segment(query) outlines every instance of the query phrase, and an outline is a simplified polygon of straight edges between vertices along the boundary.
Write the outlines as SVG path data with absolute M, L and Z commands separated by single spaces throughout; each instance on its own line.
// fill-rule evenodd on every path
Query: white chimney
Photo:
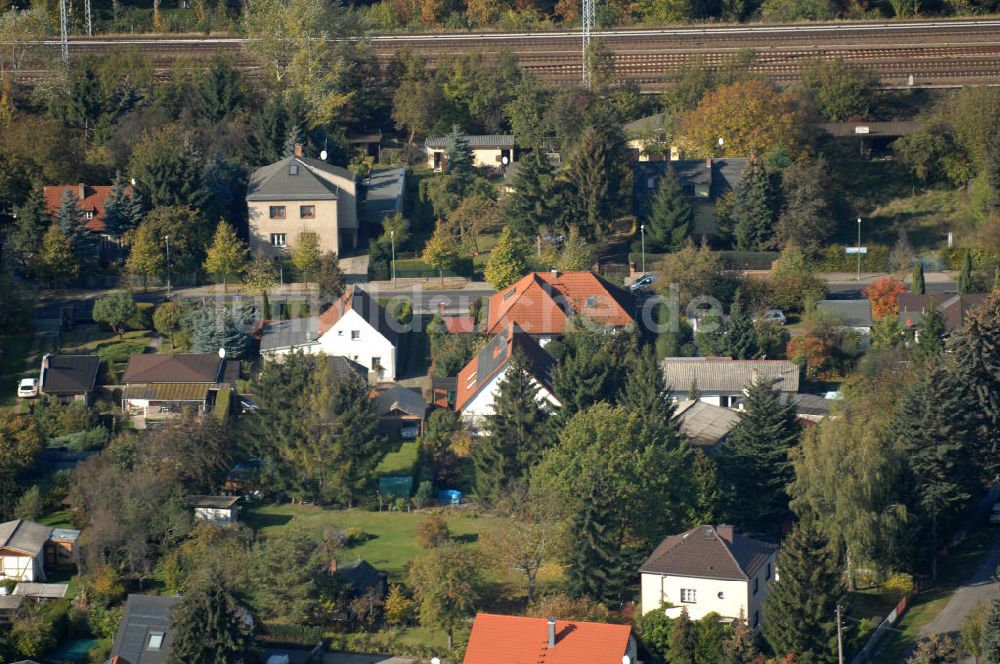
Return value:
M 556 645 L 556 618 L 548 618 L 548 648 L 553 649 Z

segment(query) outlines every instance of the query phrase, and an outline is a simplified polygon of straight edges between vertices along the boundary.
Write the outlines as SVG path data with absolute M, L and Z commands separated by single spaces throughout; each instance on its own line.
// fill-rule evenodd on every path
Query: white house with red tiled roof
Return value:
M 634 306 L 630 295 L 591 272 L 585 271 L 564 273 L 552 271 L 548 272 L 533 272 L 490 298 L 486 333 L 495 334 L 510 324 L 517 324 L 522 331 L 539 339 L 543 345 L 549 340 L 565 334 L 567 322 L 576 317 L 610 330 L 625 329 L 635 324 L 632 312 Z
M 752 629 L 758 628 L 762 617 L 762 607 L 767 595 L 768 585 L 777 577 L 777 556 L 779 548 L 778 543 L 739 534 L 729 525 L 710 526 L 702 525 L 680 534 L 666 537 L 640 568 L 641 580 L 641 608 L 643 614 L 656 610 L 665 602 L 678 608 L 668 609 L 668 613 L 686 608 L 690 617 L 695 621 L 713 612 L 725 617 L 736 618 L 742 613 Z
M 271 321 L 263 324 L 260 348 L 262 356 L 273 358 L 300 351 L 305 353 L 344 357 L 366 368 L 376 382 L 395 382 L 396 374 L 398 332 L 402 330 L 401 325 L 384 310 L 375 299 L 358 286 L 350 286 L 341 298 L 335 302 L 319 316 L 281 321 Z
M 518 664 L 522 663 L 569 664 L 629 664 L 637 662 L 637 645 L 630 626 L 624 625 L 479 613 L 476 617 L 462 664 Z
M 524 369 L 531 377 L 538 388 L 537 401 L 557 407 L 561 404 L 554 394 L 551 375 L 554 360 L 539 344 L 536 340 L 511 323 L 493 337 L 487 344 L 460 372 L 457 379 L 455 409 L 460 412 L 467 423 L 474 426 L 484 417 L 493 414 L 493 405 L 501 383 L 510 366 L 510 361 L 516 352 L 524 359 Z

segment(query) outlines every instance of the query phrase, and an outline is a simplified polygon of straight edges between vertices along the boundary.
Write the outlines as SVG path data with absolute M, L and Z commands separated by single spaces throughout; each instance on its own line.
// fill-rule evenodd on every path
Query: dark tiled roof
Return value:
M 215 353 L 201 353 L 199 354 L 180 354 L 170 355 L 148 354 L 131 354 L 122 383 L 217 383 L 220 379 L 224 361 Z
M 239 496 L 220 496 L 198 495 L 190 495 L 185 497 L 185 500 L 189 506 L 199 508 L 228 509 L 232 508 L 239 500 Z
M 733 532 L 731 543 L 718 534 L 718 528 L 702 525 L 681 534 L 667 537 L 654 551 L 642 566 L 639 572 L 691 577 L 730 580 L 746 580 L 778 550 L 777 543 L 749 537 Z
M 903 293 L 898 298 L 899 316 L 901 324 L 908 329 L 920 325 L 924 313 L 932 301 L 936 305 L 945 321 L 946 330 L 951 332 L 963 326 L 965 317 L 969 310 L 982 304 L 987 298 L 987 294 L 972 294 L 960 295 L 953 293 L 937 293 L 922 295 Z
M 21 519 L 0 523 L 0 549 L 11 549 L 34 556 L 40 552 L 49 538 L 52 531 L 52 527 Z
M 471 149 L 508 149 L 514 147 L 514 139 L 513 135 L 465 135 L 464 137 Z M 427 139 L 425 143 L 426 147 L 432 149 L 447 149 L 449 137 L 445 136 L 443 137 L 432 137 Z
M 355 375 L 366 381 L 368 374 L 368 369 L 364 366 L 346 357 L 340 356 L 331 356 L 327 358 L 327 365 L 330 371 L 335 377 L 344 378 L 351 375 Z
M 374 398 L 374 404 L 379 416 L 390 414 L 395 410 L 415 417 L 423 418 L 427 408 L 426 401 L 420 392 L 400 385 L 395 385 Z
M 648 135 L 662 133 L 664 129 L 664 114 L 661 113 L 637 119 L 624 124 L 623 129 L 628 138 L 643 138 Z
M 870 301 L 865 299 L 857 300 L 823 300 L 817 303 L 817 309 L 833 315 L 845 326 L 852 327 L 873 327 L 874 323 Z
M 315 173 L 321 171 L 355 182 L 355 175 L 349 170 L 317 160 L 303 157 L 290 156 L 271 164 L 257 169 L 251 177 L 246 200 L 255 201 L 334 200 L 338 198 L 339 187 Z
M 366 181 L 366 196 L 363 205 L 363 212 L 366 220 L 372 223 L 378 223 L 383 218 L 402 211 L 405 183 L 405 168 L 392 168 L 373 171 Z
M 659 180 L 666 172 L 667 168 L 673 168 L 681 184 L 691 192 L 700 186 L 708 188 L 708 201 L 712 202 L 734 187 L 742 177 L 747 162 L 746 158 L 723 158 L 725 159 L 660 161 L 634 162 L 633 167 L 633 189 L 636 214 L 644 215 L 649 203 L 657 191 Z M 648 185 L 648 178 L 655 178 L 655 186 L 651 188 Z
M 385 576 L 365 560 L 357 560 L 350 563 L 339 565 L 335 574 L 339 577 L 351 583 L 354 587 L 356 595 L 363 595 L 367 590 L 375 588 Z
M 792 405 L 796 414 L 802 415 L 828 416 L 831 411 L 831 401 L 820 395 L 808 394 L 784 394 L 782 399 L 784 403 Z
M 352 284 L 341 298 L 320 315 L 319 320 L 318 337 L 321 337 L 335 325 L 347 311 L 354 310 L 394 346 L 397 344 L 397 333 L 389 319 L 389 315 L 368 293 L 358 286 Z
M 46 355 L 43 359 L 43 367 L 41 392 L 56 395 L 82 394 L 92 391 L 95 385 L 100 359 L 97 355 Z M 44 366 L 47 359 L 48 367 Z
M 681 433 L 693 445 L 701 447 L 712 447 L 724 439 L 740 420 L 739 414 L 730 409 L 710 404 L 700 400 L 689 400 L 678 403 L 676 414 Z
M 111 656 L 123 658 L 129 664 L 162 664 L 169 659 L 173 636 L 170 614 L 181 598 L 174 596 L 155 596 L 130 594 L 112 647 Z M 164 633 L 163 646 L 158 650 L 151 650 L 147 648 L 149 636 L 154 633 Z
M 319 316 L 266 322 L 263 326 L 260 347 L 262 353 L 270 351 L 282 350 L 311 345 L 316 343 L 319 327 Z

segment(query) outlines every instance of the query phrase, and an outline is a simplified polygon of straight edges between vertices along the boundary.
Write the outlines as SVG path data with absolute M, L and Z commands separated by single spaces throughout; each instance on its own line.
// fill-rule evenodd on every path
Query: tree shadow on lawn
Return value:
M 453 535 L 452 538 L 454 541 L 463 544 L 472 544 L 478 542 L 479 538 L 479 533 L 466 533 L 468 534 Z
M 265 514 L 258 513 L 252 515 L 252 517 L 247 519 L 254 530 L 259 530 L 264 528 L 285 526 L 292 520 L 293 516 L 285 514 Z

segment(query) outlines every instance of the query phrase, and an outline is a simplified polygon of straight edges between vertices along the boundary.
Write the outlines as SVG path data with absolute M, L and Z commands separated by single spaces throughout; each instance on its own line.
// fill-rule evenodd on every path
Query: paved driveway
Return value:
M 924 636 L 941 633 L 959 633 L 964 618 L 979 602 L 988 603 L 995 599 L 1000 599 L 1000 589 L 993 579 L 1000 561 L 1000 529 L 992 546 L 975 570 L 959 589 L 955 591 L 946 606 L 935 619 L 921 629 Z

